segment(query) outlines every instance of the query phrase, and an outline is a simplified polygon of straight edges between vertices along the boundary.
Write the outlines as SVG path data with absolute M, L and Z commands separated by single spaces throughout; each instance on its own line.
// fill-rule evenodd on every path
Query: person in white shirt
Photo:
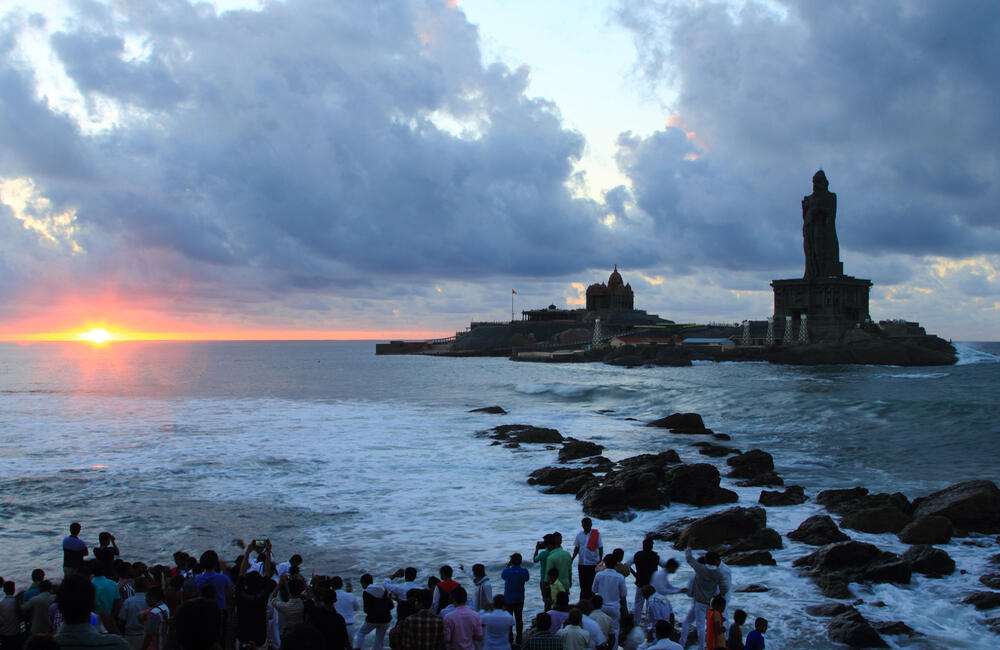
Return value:
M 483 637 L 482 646 L 483 650 L 511 650 L 510 640 L 511 631 L 515 623 L 515 617 L 504 609 L 505 604 L 504 595 L 497 595 L 491 603 L 484 603 L 484 607 L 480 614 L 483 631 Z
M 683 650 L 681 645 L 671 640 L 670 637 L 673 631 L 673 624 L 667 620 L 661 620 L 657 622 L 655 630 L 656 641 L 651 643 L 640 646 L 640 650 Z
M 334 606 L 335 610 L 344 618 L 348 634 L 348 638 L 353 640 L 356 631 L 355 626 L 355 615 L 361 608 L 361 602 L 355 597 L 353 593 L 344 589 L 344 584 L 343 579 L 339 576 L 334 576 L 331 580 L 331 586 L 335 591 L 337 597 Z
M 601 629 L 599 624 L 584 611 L 589 613 L 592 609 L 589 600 L 584 599 L 580 604 L 582 616 L 580 626 L 590 634 L 590 649 L 595 650 L 598 645 L 605 644 L 608 640 Z
M 286 574 L 300 574 L 301 570 L 301 566 L 303 562 L 303 558 L 298 554 L 293 554 L 287 562 L 280 563 L 276 566 L 277 576 L 279 579 Z
M 605 568 L 593 578 L 592 589 L 595 594 L 600 595 L 603 600 L 602 610 L 614 621 L 613 634 L 617 636 L 621 612 L 623 609 L 627 609 L 627 593 L 624 576 L 616 570 L 618 563 L 617 559 L 612 553 L 604 557 Z
M 588 517 L 584 517 L 581 521 L 582 529 L 575 537 L 572 559 L 579 556 L 578 567 L 578 573 L 580 581 L 580 599 L 588 598 L 592 593 L 592 585 L 596 570 L 596 566 L 600 561 L 603 554 L 603 541 L 599 531 L 592 528 L 592 520 Z
M 471 598 L 471 608 L 475 611 L 480 611 L 485 603 L 491 603 L 493 600 L 493 596 L 491 584 L 486 574 L 484 565 L 480 564 L 473 564 L 471 572 L 466 569 L 463 564 L 458 566 L 474 584 L 474 588 L 470 590 Z
M 589 648 L 593 648 L 597 645 L 594 641 L 591 634 L 582 626 L 582 613 L 577 607 L 570 610 L 566 623 L 559 630 L 557 634 L 562 640 L 563 650 L 586 650 Z

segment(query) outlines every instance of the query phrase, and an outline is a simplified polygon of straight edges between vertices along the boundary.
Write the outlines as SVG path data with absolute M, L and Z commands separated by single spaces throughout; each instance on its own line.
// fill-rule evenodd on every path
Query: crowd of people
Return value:
M 544 535 L 530 558 L 536 569 L 543 608 L 524 625 L 525 590 L 532 577 L 521 554 L 513 553 L 498 576 L 503 585 L 496 595 L 484 564 L 457 565 L 466 582 L 459 583 L 450 564 L 421 581 L 416 567 L 401 568 L 379 581 L 367 573 L 359 577 L 360 595 L 341 576 L 303 575 L 303 558 L 297 554 L 277 563 L 269 539 L 239 541 L 243 551 L 228 565 L 210 549 L 195 557 L 179 550 L 170 565 L 124 561 L 114 535 L 101 531 L 93 551 L 80 539 L 81 525 L 73 522 L 63 544 L 63 574 L 57 586 L 41 568 L 33 570 L 29 587 L 18 592 L 14 581 L 1 579 L 4 595 L 0 603 L 0 650 L 78 649 L 187 650 L 363 650 L 512 650 L 682 650 L 682 640 L 708 650 L 762 650 L 768 621 L 758 617 L 744 637 L 748 613 L 736 608 L 728 622 L 726 607 L 732 591 L 731 571 L 713 551 L 697 558 L 689 547 L 683 557 L 694 573 L 684 587 L 673 586 L 670 576 L 681 566 L 677 558 L 660 558 L 650 537 L 642 541 L 642 549 L 628 556 L 619 548 L 605 554 L 603 538 L 589 518 L 584 518 L 569 553 L 559 532 Z M 692 601 L 679 630 L 669 597 L 685 593 Z M 634 591 L 630 600 L 627 578 L 634 579 Z

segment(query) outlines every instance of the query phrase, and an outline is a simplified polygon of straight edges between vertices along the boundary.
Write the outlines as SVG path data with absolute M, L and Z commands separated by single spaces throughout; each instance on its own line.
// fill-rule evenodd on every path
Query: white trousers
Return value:
M 373 624 L 365 622 L 358 631 L 354 641 L 354 647 L 360 649 L 364 647 L 364 643 L 366 635 L 374 630 L 375 634 L 373 650 L 383 650 L 385 636 L 390 624 L 389 623 L 379 624 Z
M 709 606 L 705 603 L 694 601 L 686 616 L 682 627 L 680 641 L 682 647 L 686 645 L 689 629 L 693 623 L 696 627 L 698 642 L 698 648 L 705 648 L 706 644 L 707 614 Z

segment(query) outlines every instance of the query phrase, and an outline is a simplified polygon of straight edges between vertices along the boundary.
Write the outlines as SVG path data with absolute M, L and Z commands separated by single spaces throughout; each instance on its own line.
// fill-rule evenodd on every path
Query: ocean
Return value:
M 774 366 L 761 363 L 698 364 L 685 368 L 621 368 L 595 364 L 531 364 L 492 358 L 375 357 L 372 342 L 120 342 L 99 346 L 81 343 L 0 344 L 0 575 L 24 584 L 35 566 L 61 576 L 61 540 L 73 520 L 83 523 L 82 538 L 93 545 L 102 529 L 114 533 L 126 559 L 168 563 L 173 551 L 216 549 L 224 559 L 237 556 L 236 538 L 269 537 L 280 560 L 298 551 L 305 557 L 304 573 L 385 576 L 401 566 L 416 566 L 422 581 L 441 564 L 485 563 L 496 592 L 503 587 L 498 574 L 512 551 L 529 556 L 543 533 L 560 530 L 569 541 L 580 526 L 581 504 L 570 495 L 545 495 L 525 481 L 532 469 L 556 463 L 556 452 L 535 444 L 506 449 L 475 433 L 506 422 L 553 427 L 568 436 L 599 442 L 611 460 L 673 448 L 688 462 L 710 462 L 691 445 L 702 437 L 671 434 L 642 424 L 677 411 L 701 413 L 708 427 L 731 435 L 733 447 L 769 451 L 787 484 L 802 484 L 810 497 L 825 489 L 863 485 L 873 491 L 900 491 L 912 498 L 970 478 L 1000 481 L 1000 410 L 1000 343 L 961 343 L 959 365 L 935 368 Z M 984 624 L 985 615 L 961 603 L 1000 548 L 994 536 L 975 536 L 942 546 L 965 572 L 934 580 L 916 574 L 911 585 L 854 586 L 861 612 L 871 620 L 902 620 L 924 636 L 885 638 L 899 648 L 992 648 L 997 638 Z M 735 588 L 754 583 L 768 586 L 766 593 L 740 594 L 730 605 L 769 619 L 768 648 L 827 648 L 826 620 L 805 615 L 804 606 L 825 601 L 817 588 L 789 565 L 813 548 L 787 540 L 775 567 L 733 568 Z M 643 534 L 675 518 L 714 510 L 675 505 L 627 521 L 599 521 L 606 548 L 638 549 Z M 768 509 L 768 524 L 784 535 L 821 508 L 810 501 L 800 506 Z M 906 549 L 894 535 L 849 534 L 897 553 Z M 533 570 L 526 613 L 538 611 L 537 572 Z M 755 505 L 760 488 L 734 488 L 740 496 L 740 505 Z M 496 404 L 510 411 L 502 417 L 467 411 Z M 672 596 L 679 617 L 687 611 L 687 598 Z M 656 544 L 661 555 L 681 555 L 664 543 Z M 685 581 L 689 570 L 682 567 L 674 583 Z

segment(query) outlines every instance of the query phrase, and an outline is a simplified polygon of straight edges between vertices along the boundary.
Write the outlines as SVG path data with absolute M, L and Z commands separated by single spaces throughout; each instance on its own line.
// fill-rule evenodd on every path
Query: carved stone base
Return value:
M 799 321 L 802 315 L 807 315 L 810 329 L 831 326 L 839 328 L 865 322 L 870 319 L 869 306 L 869 295 L 872 281 L 848 276 L 817 278 L 775 280 L 771 282 L 774 293 L 774 316 L 776 321 L 783 322 L 787 316 L 791 316 L 793 321 Z

